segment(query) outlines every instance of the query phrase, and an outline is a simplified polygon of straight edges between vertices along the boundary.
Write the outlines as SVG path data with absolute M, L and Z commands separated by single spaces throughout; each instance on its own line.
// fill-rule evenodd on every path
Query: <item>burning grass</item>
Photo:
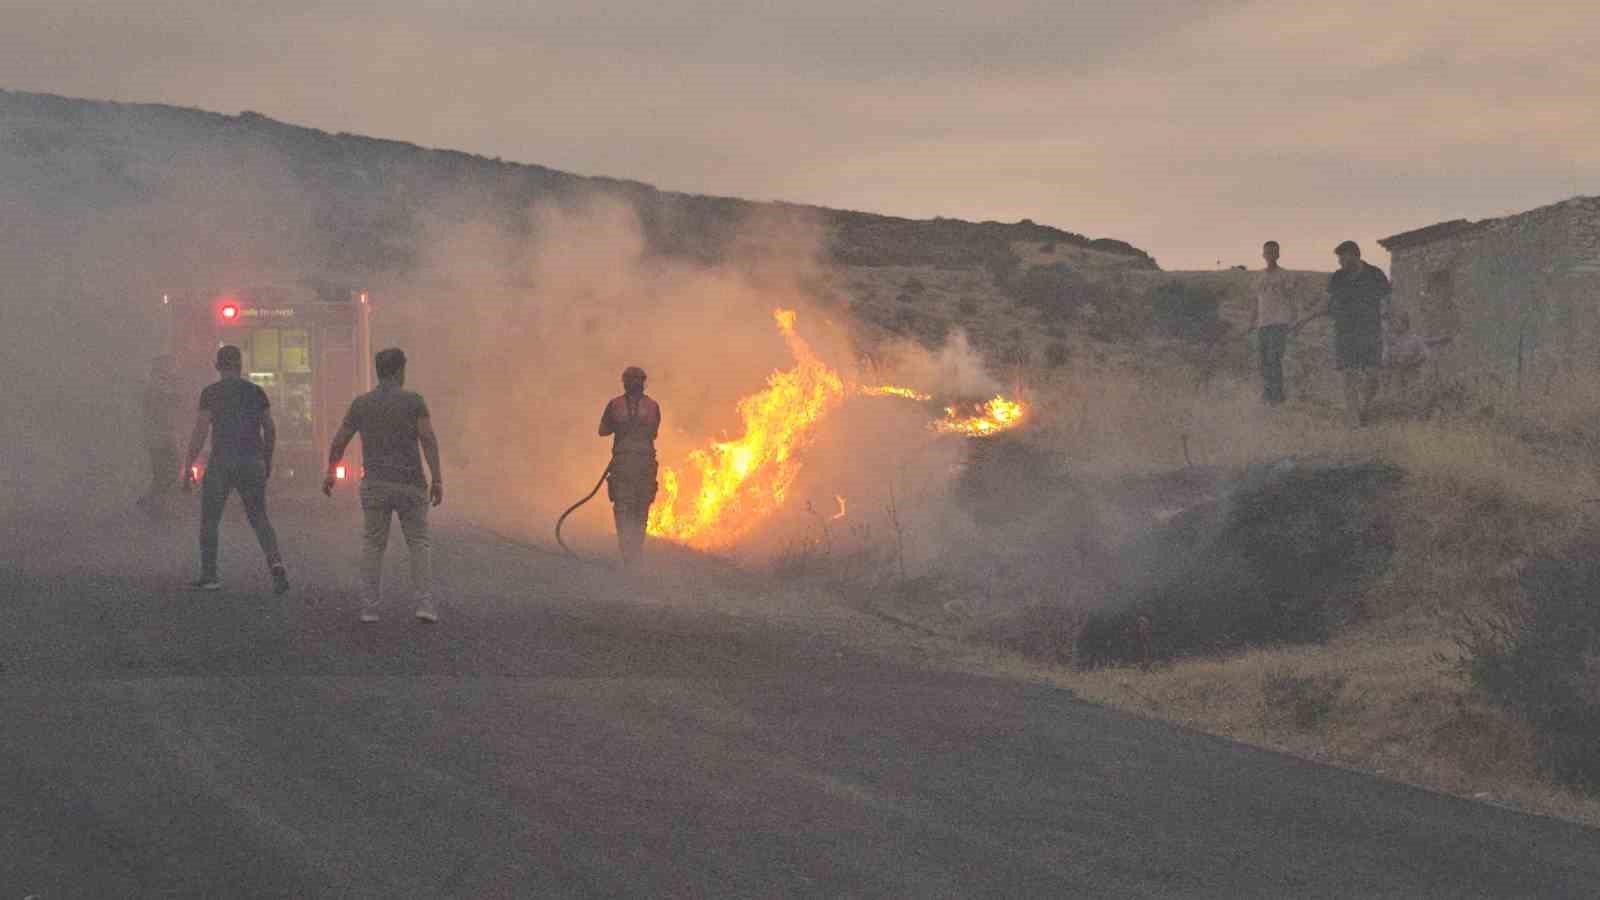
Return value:
M 797 316 L 793 310 L 774 310 L 776 324 L 795 360 L 792 368 L 771 372 L 763 389 L 740 400 L 737 406 L 743 429 L 738 438 L 712 441 L 707 447 L 692 451 L 683 467 L 691 476 L 690 494 L 684 494 L 684 481 L 677 468 L 665 467 L 660 474 L 661 495 L 650 510 L 649 534 L 702 550 L 726 549 L 738 543 L 790 505 L 790 493 L 803 468 L 807 451 L 826 420 L 852 394 L 927 403 L 933 396 L 913 388 L 893 385 L 847 387 L 843 376 L 823 362 L 797 329 Z M 970 436 L 992 435 L 1018 427 L 1026 417 L 1023 403 L 997 396 L 962 415 L 956 406 L 947 407 L 945 418 L 932 420 L 930 427 L 937 432 Z M 835 494 L 837 519 L 848 515 L 848 499 Z
M 988 661 L 1066 683 L 1086 698 L 1171 719 L 1205 730 L 1447 791 L 1600 824 L 1600 802 L 1553 786 L 1539 764 L 1536 736 L 1525 722 L 1472 687 L 1450 659 L 1464 616 L 1496 608 L 1518 596 L 1518 569 L 1529 556 L 1558 552 L 1600 509 L 1582 502 L 1600 493 L 1581 438 L 1585 419 L 1563 404 L 1526 405 L 1515 416 L 1412 419 L 1392 415 L 1375 427 L 1350 432 L 1339 421 L 1334 382 L 1307 378 L 1300 397 L 1283 409 L 1262 407 L 1255 383 L 1107 352 L 1094 364 L 1030 373 L 1024 429 L 1012 439 L 1027 464 L 1021 478 L 1001 478 L 963 499 L 958 483 L 918 498 L 902 483 L 894 517 L 884 496 L 820 499 L 777 565 L 790 587 L 825 588 L 878 615 L 916 628 L 1024 651 L 1032 662 L 989 649 Z M 1051 663 L 1072 662 L 1089 612 L 1112 595 L 1117 547 L 1202 499 L 1221 473 L 1290 458 L 1319 464 L 1376 463 L 1405 474 L 1378 499 L 1393 543 L 1385 566 L 1360 576 L 1358 611 L 1309 644 L 1233 649 L 1223 656 L 1178 658 L 1145 670 L 1113 667 L 1074 671 Z M 936 400 L 918 387 L 852 385 L 841 379 L 840 398 L 853 394 L 931 406 Z M 1137 504 L 1107 502 L 1140 481 L 1187 485 L 1174 496 Z M 1007 424 L 1008 410 L 969 401 L 955 410 Z M 931 415 L 933 429 L 963 417 Z
M 648 533 L 704 550 L 732 545 L 785 505 L 789 489 L 800 472 L 803 453 L 820 421 L 844 400 L 845 390 L 841 377 L 822 362 L 796 329 L 796 312 L 782 309 L 773 312 L 778 326 L 795 360 L 794 368 L 770 374 L 765 389 L 740 401 L 737 407 L 745 429 L 738 439 L 715 442 L 690 454 L 687 464 L 699 480 L 688 509 L 679 511 L 680 480 L 676 469 L 666 468 L 661 475 L 662 495 L 651 510 Z
M 1301 399 L 1275 411 L 1262 407 L 1254 384 L 1217 379 L 1197 384 L 1181 369 L 1137 371 L 1112 364 L 1039 376 L 1029 394 L 1032 425 L 1019 439 L 1060 462 L 1048 481 L 1030 480 L 1027 499 L 962 532 L 917 584 L 938 585 L 937 598 L 907 598 L 885 590 L 876 600 L 896 615 L 1005 649 L 987 662 L 1063 683 L 1087 699 L 1161 717 L 1211 732 L 1465 796 L 1600 825 L 1600 799 L 1554 785 L 1535 730 L 1514 710 L 1495 703 L 1461 674 L 1457 639 L 1469 617 L 1504 609 L 1524 596 L 1518 577 L 1528 559 L 1565 554 L 1575 535 L 1600 533 L 1600 489 L 1582 440 L 1526 440 L 1537 403 L 1522 407 L 1515 416 L 1420 421 L 1395 417 L 1351 432 L 1341 425 L 1333 405 Z M 1404 478 L 1371 501 L 1387 521 L 1392 550 L 1385 565 L 1360 579 L 1358 614 L 1339 624 L 1319 643 L 1234 648 L 1221 655 L 1183 657 L 1147 667 L 1070 668 L 1088 613 L 1106 600 L 1100 587 L 1119 578 L 1111 563 L 1098 561 L 1108 578 L 1083 577 L 1094 572 L 1098 557 L 1203 498 L 1219 473 L 1288 458 L 1339 465 L 1367 461 L 1403 471 Z M 1157 500 L 1119 505 L 1105 501 L 1131 484 L 1183 484 L 1167 508 Z M 1559 431 L 1585 425 L 1566 407 L 1539 419 L 1540 429 Z
M 973 404 L 969 412 L 965 413 L 956 406 L 947 407 L 945 419 L 933 422 L 932 427 L 939 432 L 978 437 L 994 435 L 1011 429 L 1022 423 L 1025 410 L 1021 403 L 1009 400 L 1003 396 L 996 396 L 985 403 Z

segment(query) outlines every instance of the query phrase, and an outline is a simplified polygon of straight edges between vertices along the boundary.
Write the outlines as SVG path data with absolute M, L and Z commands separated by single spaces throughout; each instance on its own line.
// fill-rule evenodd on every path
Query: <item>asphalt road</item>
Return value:
M 357 538 L 347 510 L 325 519 L 291 507 L 277 514 L 297 587 L 276 599 L 242 522 L 225 524 L 223 594 L 192 594 L 193 535 L 126 520 L 14 522 L 0 534 L 0 899 L 92 897 L 998 896 L 1093 897 L 1600 897 L 1600 832 L 1423 792 L 1102 710 L 1040 685 L 932 671 L 787 620 L 661 600 L 657 578 L 630 585 L 617 574 L 543 555 L 444 520 L 438 526 L 442 624 L 417 626 L 402 602 L 376 627 L 357 624 L 350 595 Z

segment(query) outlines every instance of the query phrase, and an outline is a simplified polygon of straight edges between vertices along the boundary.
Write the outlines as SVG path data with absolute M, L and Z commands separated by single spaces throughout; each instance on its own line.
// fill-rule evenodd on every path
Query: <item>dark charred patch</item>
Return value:
M 1284 642 L 1314 642 L 1326 639 L 1333 627 L 1359 616 L 1358 587 L 1364 578 L 1385 568 L 1393 552 L 1393 530 L 1379 497 L 1402 478 L 1401 470 L 1385 463 L 1310 464 L 1289 461 L 1250 470 L 1218 498 L 1187 508 L 1120 553 L 1124 582 L 1111 588 L 1112 603 L 1088 615 L 1077 642 L 1075 658 L 1080 667 L 1148 661 Z

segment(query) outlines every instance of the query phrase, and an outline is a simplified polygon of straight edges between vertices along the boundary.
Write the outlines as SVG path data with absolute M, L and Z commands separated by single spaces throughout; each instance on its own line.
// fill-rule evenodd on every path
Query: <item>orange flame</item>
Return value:
M 1023 421 L 1025 410 L 1022 404 L 998 395 L 986 403 L 973 405 L 973 414 L 964 416 L 954 406 L 946 408 L 946 418 L 932 423 L 932 428 L 941 433 L 950 433 L 971 436 L 984 436 L 998 433 L 1018 426 Z
M 796 334 L 794 310 L 774 310 L 776 322 L 797 363 L 791 370 L 772 372 L 763 391 L 740 400 L 738 407 L 745 433 L 736 440 L 714 442 L 689 454 L 688 467 L 699 474 L 698 490 L 686 511 L 678 508 L 681 483 L 676 470 L 664 467 L 661 478 L 661 496 L 649 511 L 648 533 L 705 550 L 732 545 L 782 505 L 801 468 L 800 454 L 813 438 L 816 424 L 843 401 L 845 390 L 841 377 L 818 359 L 808 344 Z
M 873 387 L 865 386 L 857 386 L 857 391 L 863 395 L 877 397 L 888 396 L 899 397 L 919 401 L 927 401 L 932 399 L 930 395 L 922 393 L 910 388 L 886 385 Z

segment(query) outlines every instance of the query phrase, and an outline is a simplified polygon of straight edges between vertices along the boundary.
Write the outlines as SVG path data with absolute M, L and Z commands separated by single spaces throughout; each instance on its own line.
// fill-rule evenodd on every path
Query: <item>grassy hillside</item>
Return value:
M 652 252 L 713 262 L 721 257 L 744 224 L 761 215 L 799 216 L 822 226 L 827 259 L 845 267 L 926 266 L 947 270 L 977 270 L 1014 265 L 1009 247 L 1017 241 L 1047 243 L 1134 267 L 1155 268 L 1146 253 L 1114 239 L 1098 239 L 1030 222 L 917 221 L 867 213 L 666 192 L 637 181 L 577 175 L 542 167 L 357 135 L 329 133 L 282 123 L 250 111 L 236 116 L 159 105 L 110 103 L 0 90 L 0 160 L 12 189 L 59 210 L 84 204 L 98 209 L 153 201 L 182 177 L 216 178 L 219 162 L 230 177 L 206 185 L 220 203 L 255 201 L 260 184 L 294 191 L 308 204 L 318 252 L 302 260 L 308 275 L 369 281 L 381 272 L 403 272 L 417 261 L 424 215 L 492 221 L 527 232 L 531 207 L 605 197 L 628 203 L 638 216 Z
M 1386 385 L 1378 424 L 1353 432 L 1340 424 L 1333 385 L 1322 371 L 1293 390 L 1286 408 L 1264 409 L 1254 380 L 1229 370 L 1207 374 L 1158 341 L 1142 355 L 1124 352 L 1027 375 L 1038 418 L 960 504 L 971 518 L 940 542 L 927 567 L 905 584 L 892 577 L 860 586 L 853 602 L 961 642 L 980 663 L 1055 681 L 1090 699 L 1204 730 L 1460 795 L 1600 825 L 1600 796 L 1590 774 L 1599 758 L 1590 721 L 1600 706 L 1600 618 L 1592 609 L 1592 548 L 1600 526 L 1592 425 L 1573 411 L 1594 389 L 1549 397 L 1482 396 L 1468 414 L 1423 404 L 1435 387 Z M 1281 467 L 1314 475 L 1375 466 L 1395 474 L 1373 488 L 1345 492 L 1280 478 L 1266 494 L 1231 491 Z M 1241 630 L 1183 644 L 1194 620 L 1228 621 Z M 1151 660 L 1138 663 L 1138 609 L 1153 612 Z M 1109 664 L 1085 643 L 1096 633 L 1128 652 Z M 1557 593 L 1536 578 L 1540 559 L 1557 566 Z M 1268 600 L 1271 622 L 1247 618 L 1258 600 Z M 1297 567 L 1272 581 L 1274 559 Z M 1516 684 L 1496 690 L 1495 671 Z

